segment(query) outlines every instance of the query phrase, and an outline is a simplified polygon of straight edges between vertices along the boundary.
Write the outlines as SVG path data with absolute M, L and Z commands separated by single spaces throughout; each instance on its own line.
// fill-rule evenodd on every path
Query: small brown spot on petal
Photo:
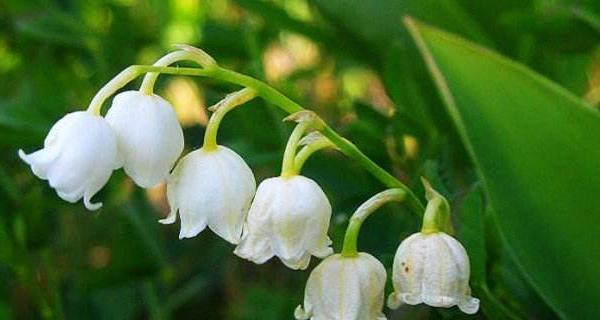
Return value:
M 404 269 L 404 270 L 407 274 L 410 270 L 408 266 L 407 265 Z

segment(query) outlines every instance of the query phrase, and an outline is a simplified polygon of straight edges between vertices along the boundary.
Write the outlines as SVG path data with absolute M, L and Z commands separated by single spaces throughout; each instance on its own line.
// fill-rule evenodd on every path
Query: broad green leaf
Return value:
M 501 301 L 489 288 L 486 271 L 486 265 L 488 261 L 488 254 L 486 250 L 487 245 L 486 240 L 488 236 L 486 233 L 486 207 L 483 196 L 483 191 L 480 184 L 473 185 L 462 201 L 458 211 L 453 214 L 458 214 L 459 223 L 457 236 L 464 246 L 469 256 L 471 269 L 471 279 L 470 281 L 474 296 L 480 299 L 482 312 L 488 319 L 495 320 L 520 319 L 524 317 L 517 314 Z
M 561 317 L 571 319 L 595 319 L 600 313 L 600 281 L 597 274 L 600 269 L 600 251 L 595 247 L 600 241 L 600 178 L 598 167 L 600 160 L 600 114 L 565 90 L 521 65 L 455 36 L 407 18 L 405 21 L 426 62 L 453 121 L 477 168 L 506 243 L 526 277 L 545 300 Z
M 486 280 L 486 261 L 487 257 L 485 245 L 485 224 L 484 219 L 485 209 L 483 200 L 481 187 L 476 184 L 469 192 L 461 203 L 459 213 L 460 223 L 457 234 L 469 255 L 471 267 L 471 282 L 478 284 L 485 284 Z

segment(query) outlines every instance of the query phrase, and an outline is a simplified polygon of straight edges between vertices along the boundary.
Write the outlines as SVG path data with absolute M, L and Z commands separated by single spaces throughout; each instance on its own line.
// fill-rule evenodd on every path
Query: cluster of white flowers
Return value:
M 334 255 L 328 234 L 332 208 L 326 195 L 316 182 L 299 174 L 302 164 L 313 151 L 332 145 L 324 137 L 313 134 L 305 135 L 308 128 L 315 125 L 316 115 L 305 110 L 290 118 L 298 123 L 288 142 L 280 176 L 266 179 L 257 187 L 252 171 L 242 158 L 232 150 L 216 143 L 216 134 L 219 124 L 226 112 L 254 98 L 256 94 L 252 89 L 244 89 L 228 96 L 211 109 L 214 113 L 209 121 L 203 146 L 179 159 L 184 148 L 183 132 L 171 105 L 159 96 L 143 91 L 126 91 L 116 95 L 105 118 L 93 111 L 80 111 L 67 114 L 53 126 L 44 142 L 44 148 L 27 155 L 19 149 L 19 155 L 39 178 L 47 180 L 61 198 L 71 203 L 82 199 L 87 209 L 98 210 L 102 203 L 92 203 L 91 198 L 107 183 L 113 170 L 122 168 L 139 187 L 150 188 L 162 182 L 167 182 L 167 197 L 171 210 L 168 217 L 159 221 L 165 224 L 175 223 L 178 214 L 181 222 L 179 239 L 195 237 L 208 226 L 217 235 L 236 246 L 234 254 L 260 265 L 276 255 L 290 269 L 307 269 L 312 255 L 325 259 L 310 273 L 303 306 L 296 308 L 296 319 L 383 320 L 384 289 L 387 277 L 385 267 L 374 256 L 353 249 Z M 458 241 L 443 231 L 451 231 L 451 226 L 444 225 L 444 214 L 449 214 L 446 200 L 427 186 L 429 200 L 421 232 L 410 236 L 401 243 L 395 257 L 392 277 L 395 291 L 388 297 L 388 307 L 396 308 L 403 303 L 414 304 L 424 303 L 436 307 L 458 306 L 465 313 L 476 313 L 480 300 L 470 297 L 469 278 L 469 261 L 466 251 Z M 357 210 L 357 225 L 387 199 L 377 195 Z M 158 61 L 164 65 L 179 56 L 171 56 Z M 358 231 L 349 229 L 355 242 Z
M 395 291 L 388 298 L 387 304 L 389 308 L 395 309 L 404 304 L 414 305 L 423 303 L 435 307 L 447 307 L 458 306 L 460 310 L 468 314 L 477 313 L 479 306 L 479 299 L 470 297 L 469 278 L 469 260 L 464 248 L 457 240 L 442 232 L 431 234 L 416 233 L 402 242 L 395 256 L 392 279 Z M 384 289 L 386 281 L 386 272 L 383 264 L 371 255 L 362 252 L 352 256 L 337 254 L 328 257 L 312 271 L 307 283 L 304 304 L 296 309 L 295 317 L 300 320 L 313 319 L 352 320 L 386 319 L 382 312 L 384 301 Z
M 421 231 L 410 236 L 402 241 L 395 255 L 392 279 L 394 290 L 387 299 L 388 308 L 395 309 L 404 304 L 414 305 L 423 303 L 435 307 L 449 307 L 458 306 L 463 313 L 474 314 L 479 310 L 479 300 L 470 296 L 469 278 L 470 274 L 469 258 L 464 248 L 457 240 L 436 227 L 442 219 L 447 202 L 426 183 L 429 201 L 425 214 L 423 227 Z M 347 232 L 342 253 L 328 257 L 312 271 L 307 283 L 303 308 L 299 305 L 294 315 L 298 320 L 316 319 L 346 320 L 387 319 L 382 311 L 384 302 L 384 289 L 386 281 L 386 272 L 383 264 L 371 255 L 363 252 L 356 252 L 355 247 L 346 252 L 347 241 L 357 241 Z M 390 201 L 401 201 L 402 197 L 395 198 L 389 195 L 404 193 L 397 189 L 390 189 L 375 195 L 357 209 L 350 222 L 349 232 L 352 233 L 353 224 L 359 228 L 365 218 L 384 203 Z
M 156 95 L 146 95 L 138 91 L 126 91 L 116 96 L 110 109 L 105 118 L 88 111 L 78 111 L 67 114 L 52 127 L 44 142 L 44 148 L 28 155 L 19 149 L 20 158 L 31 166 L 32 170 L 39 178 L 47 180 L 61 198 L 73 203 L 83 198 L 87 210 L 98 210 L 102 203 L 92 203 L 91 199 L 107 182 L 113 170 L 123 167 L 126 173 L 141 187 L 151 187 L 163 181 L 169 176 L 169 172 L 183 149 L 183 133 L 172 107 L 167 101 Z
M 140 91 L 127 91 L 117 95 L 105 118 L 90 112 L 80 111 L 68 114 L 54 125 L 45 141 L 43 149 L 28 155 L 19 150 L 20 157 L 31 166 L 33 172 L 42 179 L 47 179 L 61 198 L 74 203 L 83 197 L 86 209 L 95 210 L 101 207 L 101 203 L 92 204 L 90 198 L 106 184 L 113 170 L 122 168 L 139 187 L 150 188 L 166 180 L 168 201 L 171 208 L 169 216 L 159 222 L 166 224 L 174 223 L 178 213 L 181 221 L 180 238 L 193 238 L 207 227 L 228 242 L 238 245 L 234 253 L 260 265 L 276 255 L 285 265 L 293 269 L 306 269 L 312 256 L 323 257 L 332 254 L 331 241 L 327 235 L 332 208 L 325 194 L 316 182 L 297 173 L 288 174 L 264 180 L 257 189 L 254 176 L 250 168 L 239 155 L 227 147 L 209 144 L 184 156 L 171 171 L 184 148 L 183 133 L 172 107 L 167 101 L 156 95 L 148 95 Z M 211 109 L 215 112 L 208 125 L 217 125 L 226 111 L 255 97 L 253 90 L 245 89 L 228 96 Z M 303 132 L 292 140 L 291 151 L 294 155 Z

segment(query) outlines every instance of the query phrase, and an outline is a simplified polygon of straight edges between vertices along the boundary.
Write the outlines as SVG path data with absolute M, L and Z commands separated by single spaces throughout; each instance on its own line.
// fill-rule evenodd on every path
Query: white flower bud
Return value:
M 234 253 L 239 256 L 259 264 L 264 263 L 275 255 L 279 257 L 286 266 L 293 269 L 305 269 L 310 261 L 310 256 L 324 257 L 332 254 L 331 241 L 327 235 L 331 214 L 331 206 L 326 196 L 317 183 L 310 179 L 299 175 L 287 177 L 277 177 L 264 180 L 259 186 L 254 200 L 248 214 L 248 219 L 245 225 L 241 241 Z
M 33 173 L 41 179 L 48 180 L 50 185 L 63 200 L 73 203 L 83 198 L 85 206 L 88 210 L 96 210 L 101 207 L 102 203 L 91 203 L 91 199 L 107 182 L 113 170 L 119 167 L 116 137 L 113 131 L 104 118 L 85 111 L 79 111 L 67 114 L 56 123 L 50 130 L 44 142 L 44 148 L 28 155 L 19 149 L 19 155 L 21 159 L 31 166 Z
M 331 256 L 322 261 L 310 274 L 305 291 L 304 308 L 298 306 L 295 312 L 296 319 L 303 320 L 311 319 L 316 320 L 385 320 L 386 316 L 382 312 L 384 301 L 384 289 L 386 281 L 386 272 L 384 266 L 374 257 L 366 253 L 360 253 L 355 257 L 345 257 L 339 254 Z
M 468 314 L 473 314 L 477 312 L 479 307 L 479 300 L 470 296 L 469 278 L 470 274 L 469 258 L 464 248 L 457 240 L 443 232 L 437 232 L 429 234 L 417 233 L 412 235 L 403 241 L 398 248 L 394 261 L 393 272 L 393 283 L 395 291 L 388 297 L 388 307 L 397 308 L 403 303 L 414 305 L 422 303 L 436 307 L 451 307 L 457 305 L 460 310 Z
M 184 147 L 183 132 L 172 106 L 164 99 L 156 95 L 147 95 L 139 91 L 126 91 L 115 96 L 111 107 L 105 116 L 117 135 L 119 151 L 123 159 L 123 166 L 125 171 L 137 185 L 146 188 L 152 187 L 166 179 L 175 162 L 179 157 Z
M 229 242 L 235 244 L 239 242 L 242 232 L 242 227 L 256 189 L 256 183 L 251 170 L 239 155 L 226 147 L 218 146 L 216 150 L 207 151 L 202 148 L 186 155 L 177 165 L 167 183 L 167 195 L 171 210 L 169 216 L 159 222 L 166 224 L 175 222 L 177 212 L 179 212 L 181 222 L 180 239 L 194 237 L 208 226 L 212 231 Z

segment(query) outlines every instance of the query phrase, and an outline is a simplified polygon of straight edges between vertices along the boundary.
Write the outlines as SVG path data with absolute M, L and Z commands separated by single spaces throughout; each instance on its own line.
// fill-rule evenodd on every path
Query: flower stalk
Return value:
M 303 146 L 297 154 L 294 160 L 296 172 L 300 172 L 304 164 L 308 159 L 311 155 L 318 151 L 323 149 L 332 147 L 337 148 L 334 144 L 318 132 L 311 132 L 299 141 L 299 145 Z
M 103 102 L 115 92 L 140 75 L 151 72 L 174 75 L 198 76 L 210 78 L 240 85 L 254 90 L 256 95 L 273 104 L 289 114 L 305 110 L 298 104 L 267 84 L 256 79 L 216 65 L 209 68 L 186 68 L 139 65 L 133 65 L 124 70 L 103 87 L 93 99 L 88 109 L 98 115 Z M 317 129 L 327 138 L 343 153 L 357 162 L 388 188 L 398 188 L 405 191 L 407 198 L 407 202 L 413 211 L 420 215 L 424 213 L 424 206 L 412 191 L 403 183 L 379 166 L 363 153 L 351 142 L 341 136 L 324 122 L 322 127 Z
M 357 247 L 358 235 L 363 222 L 375 211 L 386 203 L 393 201 L 400 202 L 404 201 L 407 193 L 402 189 L 396 188 L 394 189 L 389 189 L 381 192 L 375 195 L 362 204 L 354 213 L 351 218 L 345 234 L 342 252 L 342 256 L 347 257 L 354 257 L 358 254 Z
M 436 233 L 440 231 L 452 235 L 454 232 L 450 214 L 450 206 L 446 199 L 434 189 L 431 185 L 425 178 L 421 178 L 423 184 L 426 192 L 426 198 L 428 202 L 423 218 L 423 222 L 421 230 L 421 233 L 426 234 Z
M 209 68 L 217 65 L 216 61 L 212 57 L 202 50 L 197 48 L 186 45 L 175 45 L 178 50 L 167 54 L 154 63 L 154 66 L 167 66 L 179 61 L 187 60 L 195 62 L 204 68 Z M 152 95 L 155 83 L 160 73 L 153 72 L 151 73 L 147 73 L 144 78 L 141 86 L 140 91 L 148 95 Z
M 241 90 L 230 94 L 213 106 L 208 109 L 213 112 L 207 125 L 204 138 L 203 148 L 207 151 L 212 151 L 216 150 L 218 146 L 217 141 L 217 134 L 220 124 L 226 113 L 227 113 L 236 107 L 241 105 L 253 99 L 256 95 L 255 91 L 249 88 L 245 88 Z
M 312 127 L 319 127 L 322 121 L 313 111 L 304 110 L 292 114 L 284 119 L 283 121 L 294 121 L 298 123 L 292 132 L 289 138 L 284 152 L 281 175 L 283 177 L 290 177 L 299 174 L 300 171 L 296 164 L 296 152 L 306 131 L 307 130 Z

